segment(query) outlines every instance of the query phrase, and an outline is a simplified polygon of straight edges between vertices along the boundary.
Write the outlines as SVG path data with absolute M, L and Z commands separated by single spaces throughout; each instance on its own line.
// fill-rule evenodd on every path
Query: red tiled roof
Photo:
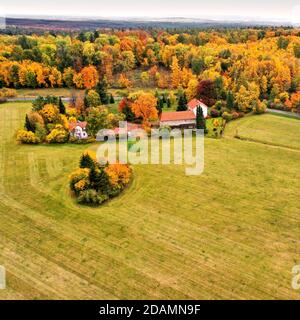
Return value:
M 76 122 L 78 123 L 73 122 L 69 123 L 69 130 L 72 131 L 78 126 L 79 126 L 84 129 L 85 127 L 86 129 L 87 123 L 88 122 L 83 121 L 85 122 Z
M 160 121 L 172 121 L 189 120 L 193 120 L 196 118 L 194 112 L 190 111 L 181 111 L 177 112 L 163 112 L 161 115 Z
M 202 103 L 201 101 L 197 99 L 195 99 L 191 100 L 188 104 L 188 107 L 192 109 L 196 108 L 198 106 Z
M 129 132 L 133 130 L 141 129 L 143 127 L 139 124 L 129 123 L 128 121 L 127 126 L 127 132 Z M 125 128 L 121 128 L 117 127 L 113 129 L 114 133 L 117 134 L 126 134 L 126 132 Z

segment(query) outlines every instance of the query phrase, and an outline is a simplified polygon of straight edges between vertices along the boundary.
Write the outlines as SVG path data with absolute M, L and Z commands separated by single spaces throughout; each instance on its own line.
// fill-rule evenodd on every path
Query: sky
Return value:
M 157 18 L 168 17 L 176 17 L 199 18 L 221 19 L 226 18 L 229 20 L 239 17 L 248 18 L 255 18 L 259 20 L 266 20 L 300 22 L 300 4 L 299 0 L 250 0 L 246 1 L 238 0 L 156 0 L 84 0 L 6 0 L 1 0 L 0 8 L 2 16 L 22 15 L 55 16 L 100 17 L 153 17 Z

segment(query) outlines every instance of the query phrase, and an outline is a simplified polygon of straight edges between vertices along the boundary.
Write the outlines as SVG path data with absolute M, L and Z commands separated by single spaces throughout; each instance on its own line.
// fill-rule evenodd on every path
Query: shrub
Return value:
M 213 122 L 213 126 L 216 128 L 220 126 L 220 121 L 218 119 L 214 119 Z
M 53 123 L 58 120 L 59 111 L 58 107 L 52 104 L 46 104 L 39 112 L 40 114 L 43 118 L 45 122 L 49 123 Z
M 237 112 L 232 112 L 232 119 L 234 119 L 234 120 L 239 118 L 239 113 Z
M 213 108 L 210 110 L 210 115 L 212 118 L 216 118 L 220 116 L 220 112 L 217 110 Z
M 28 144 L 38 144 L 40 141 L 38 137 L 31 131 L 23 130 L 19 130 L 17 134 L 17 141 L 21 143 Z
M 97 142 L 96 141 L 96 139 L 92 137 L 90 137 L 86 139 L 79 139 L 75 137 L 71 136 L 69 138 L 69 142 L 72 143 L 82 145 L 93 143 Z
M 84 189 L 89 186 L 89 176 L 90 170 L 87 168 L 79 168 L 74 171 L 73 171 L 69 177 L 69 179 L 70 189 L 76 193 L 77 194 Z M 80 184 L 80 181 L 84 181 L 82 182 Z
M 38 123 L 36 123 L 35 131 L 35 135 L 38 137 L 41 142 L 44 141 L 47 135 L 47 132 L 44 126 L 43 126 Z
M 18 94 L 17 93 L 15 89 L 3 88 L 1 89 L 0 90 L 0 98 L 9 98 L 14 97 Z
M 231 114 L 227 112 L 223 112 L 222 117 L 224 119 L 228 122 L 232 120 L 233 117 L 232 114 Z
M 32 126 L 35 126 L 38 122 L 40 125 L 44 125 L 44 121 L 42 116 L 37 112 L 30 112 L 28 115 L 29 120 Z
M 253 112 L 257 114 L 262 114 L 266 112 L 267 107 L 266 103 L 262 102 L 260 102 L 253 108 Z
M 62 125 L 56 125 L 54 129 L 48 134 L 46 138 L 46 142 L 51 143 L 65 143 L 68 139 L 69 134 L 64 129 Z
M 122 189 L 129 183 L 132 174 L 131 169 L 128 165 L 124 164 L 116 163 L 118 164 L 111 164 L 106 167 L 105 170 L 109 178 L 110 183 L 113 188 Z
M 109 164 L 101 165 L 96 161 L 95 152 L 87 151 L 81 156 L 80 163 L 81 168 L 76 169 L 69 177 L 70 190 L 76 194 L 78 203 L 93 205 L 99 205 L 108 199 L 118 195 L 130 181 L 132 173 L 131 168 L 126 164 Z
M 94 205 L 94 206 L 102 204 L 104 201 L 108 200 L 108 196 L 103 194 L 99 194 L 93 189 L 86 189 L 88 190 L 81 191 L 77 199 L 77 202 L 81 204 Z

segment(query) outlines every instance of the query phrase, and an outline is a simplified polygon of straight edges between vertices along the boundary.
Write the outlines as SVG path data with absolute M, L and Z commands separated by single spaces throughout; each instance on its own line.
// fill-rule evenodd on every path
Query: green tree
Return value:
M 63 103 L 61 98 L 59 98 L 59 107 L 58 105 L 59 109 L 59 112 L 62 114 L 66 114 L 66 109 L 64 103 Z
M 24 128 L 25 127 L 27 131 L 30 131 L 35 132 L 35 128 L 31 123 L 29 120 L 29 118 L 27 114 L 26 115 L 25 120 L 25 124 Z
M 164 105 L 163 99 L 160 97 L 157 99 L 157 105 L 156 107 L 158 111 L 159 116 L 162 112 Z
M 205 64 L 202 58 L 193 58 L 191 64 L 192 70 L 194 74 L 199 75 L 203 70 L 205 66 Z
M 102 107 L 93 107 L 89 109 L 89 111 L 86 121 L 87 119 L 87 129 L 89 133 L 93 136 L 96 136 L 97 132 L 101 129 L 103 129 L 107 128 L 108 124 L 108 122 L 107 118 L 108 112 L 106 108 Z
M 206 128 L 206 121 L 204 117 L 202 108 L 199 106 L 197 107 L 196 116 L 196 128 L 199 129 L 203 129 L 206 134 L 207 129 Z
M 296 44 L 294 47 L 294 53 L 296 58 L 300 58 L 300 44 Z
M 186 111 L 187 109 L 187 99 L 185 95 L 186 94 L 179 94 L 178 99 L 178 104 L 177 111 Z
M 109 195 L 111 189 L 109 181 L 109 178 L 105 171 L 105 166 L 100 166 L 100 165 L 96 167 L 95 166 L 91 168 L 89 176 L 90 184 L 92 188 L 93 189 L 100 193 L 100 194 Z
M 287 49 L 287 48 L 289 44 L 289 40 L 286 38 L 281 36 L 277 41 L 277 45 L 279 49 Z
M 105 104 L 103 105 L 109 104 L 110 98 L 107 91 L 107 83 L 105 79 L 105 78 L 97 84 L 95 89 L 98 94 L 100 98 L 101 104 Z
M 234 97 L 232 92 L 230 91 L 228 91 L 226 101 L 226 105 L 229 110 L 235 109 L 234 108 Z
M 95 167 L 95 163 L 94 161 L 88 153 L 85 153 L 81 156 L 80 161 L 80 168 L 87 168 L 91 169 Z
M 170 98 L 167 98 L 167 108 L 171 108 L 172 103 L 171 102 Z
M 86 96 L 85 94 L 85 106 L 89 107 L 96 107 L 100 105 L 101 104 L 99 94 L 94 90 L 89 90 L 87 94 Z
M 135 116 L 131 108 L 128 104 L 126 104 L 122 111 L 122 112 L 125 116 L 125 120 L 131 122 L 133 122 L 135 120 Z
M 110 94 L 110 104 L 114 104 L 115 102 L 114 98 L 112 94 Z

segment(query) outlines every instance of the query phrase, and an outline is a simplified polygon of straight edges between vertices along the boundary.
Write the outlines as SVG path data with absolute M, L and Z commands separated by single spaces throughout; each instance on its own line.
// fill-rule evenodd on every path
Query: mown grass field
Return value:
M 258 138 L 265 139 L 267 134 L 272 136 L 272 142 L 277 141 L 281 144 L 283 137 L 271 124 L 279 117 L 268 115 L 244 119 L 229 124 L 224 139 L 205 139 L 205 172 L 200 176 L 186 176 L 182 166 L 135 166 L 133 183 L 121 196 L 99 208 L 79 207 L 70 197 L 68 187 L 68 175 L 77 165 L 80 154 L 86 146 L 71 145 L 53 146 L 25 146 L 16 144 L 14 135 L 17 128 L 23 124 L 25 112 L 31 107 L 29 103 L 10 103 L 0 105 L 0 264 L 5 266 L 7 271 L 7 290 L 0 290 L 0 299 L 185 299 L 300 299 L 300 292 L 291 288 L 291 268 L 300 262 L 300 212 L 299 193 L 300 187 L 299 170 L 300 152 L 296 150 L 234 139 L 231 134 L 237 125 L 242 132 L 259 127 Z M 284 144 L 295 146 L 294 137 L 300 138 L 300 121 L 282 118 L 281 126 L 285 135 Z M 264 131 L 260 124 L 267 121 L 268 129 Z
M 232 137 L 236 135 L 242 139 L 244 139 L 260 143 L 264 143 L 272 145 L 279 146 L 296 149 L 300 150 L 300 134 L 299 136 L 300 119 L 292 118 L 287 118 L 283 116 L 279 115 L 263 114 L 265 115 L 247 117 L 231 123 L 229 127 L 226 132 L 227 136 L 231 136 Z

